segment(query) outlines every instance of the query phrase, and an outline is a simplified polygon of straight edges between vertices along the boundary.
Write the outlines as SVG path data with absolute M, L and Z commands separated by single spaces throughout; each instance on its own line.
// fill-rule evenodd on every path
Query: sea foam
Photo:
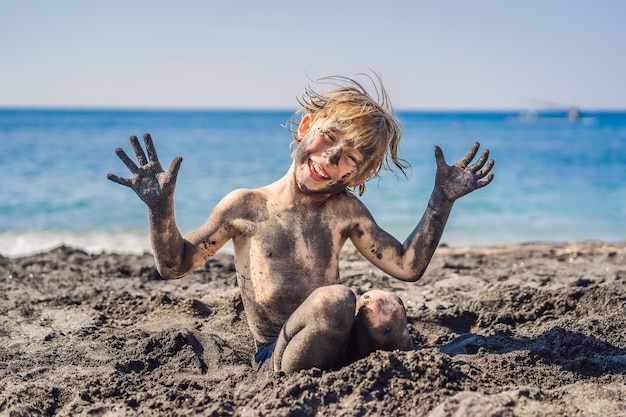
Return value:
M 0 252 L 3 256 L 14 257 L 25 256 L 46 251 L 62 245 L 78 248 L 91 253 L 100 253 L 141 254 L 151 251 L 148 231 L 101 231 L 95 230 L 87 232 L 77 232 L 64 230 L 60 231 L 50 230 L 35 230 L 21 231 L 11 230 L 0 233 Z

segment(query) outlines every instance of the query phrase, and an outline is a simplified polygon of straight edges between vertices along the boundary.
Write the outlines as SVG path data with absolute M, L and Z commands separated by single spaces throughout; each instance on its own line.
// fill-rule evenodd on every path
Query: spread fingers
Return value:
M 489 156 L 489 150 L 485 149 L 476 163 L 469 167 L 472 172 L 476 172 L 483 168 L 483 167 Z
M 135 174 L 139 172 L 139 169 L 137 165 L 131 160 L 123 149 L 118 147 L 115 151 L 116 154 L 132 173 Z
M 492 169 L 495 164 L 495 160 L 489 160 L 485 166 L 481 169 L 476 172 L 475 173 L 476 177 L 479 178 L 484 178 Z

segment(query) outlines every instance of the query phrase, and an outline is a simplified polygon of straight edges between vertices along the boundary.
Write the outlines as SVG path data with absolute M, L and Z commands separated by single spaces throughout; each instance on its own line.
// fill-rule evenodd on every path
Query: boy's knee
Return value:
M 353 291 L 344 285 L 331 285 L 318 288 L 309 296 L 309 300 L 313 305 L 316 321 L 323 321 L 326 325 L 342 329 L 349 329 L 352 325 L 356 308 L 356 297 Z

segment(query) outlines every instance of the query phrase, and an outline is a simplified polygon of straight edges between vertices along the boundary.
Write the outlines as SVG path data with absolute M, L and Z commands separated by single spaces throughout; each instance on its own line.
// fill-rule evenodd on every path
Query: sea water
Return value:
M 260 187 L 277 180 L 289 169 L 291 135 L 284 127 L 293 114 L 289 111 L 179 110 L 143 110 L 0 109 L 0 255 L 13 256 L 28 254 L 65 244 L 93 251 L 105 251 L 139 253 L 150 250 L 146 207 L 131 190 L 105 179 L 108 172 L 129 177 L 128 171 L 114 153 L 115 147 L 123 147 L 134 158 L 127 138 L 150 132 L 165 170 L 176 155 L 184 157 L 175 194 L 177 223 L 184 234 L 202 225 L 217 202 L 232 189 Z M 432 146 L 440 145 L 450 165 L 464 156 L 475 140 L 496 160 L 493 183 L 457 201 L 441 241 L 452 246 L 480 246 L 542 241 L 556 242 L 589 240 L 626 241 L 626 112 L 584 113 L 576 120 L 559 113 L 530 116 L 516 112 L 397 112 L 404 131 L 400 149 L 403 158 L 412 164 L 406 179 L 401 173 L 381 172 L 380 177 L 369 182 L 363 200 L 381 226 L 402 242 L 421 219 L 433 187 L 436 167 Z

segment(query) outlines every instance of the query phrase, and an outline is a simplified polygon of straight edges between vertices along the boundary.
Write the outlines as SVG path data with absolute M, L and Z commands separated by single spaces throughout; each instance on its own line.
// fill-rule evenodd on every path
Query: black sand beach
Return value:
M 342 281 L 358 292 L 378 287 L 398 294 L 407 306 L 410 329 L 418 348 L 410 352 L 379 352 L 337 371 L 308 370 L 289 375 L 253 372 L 250 363 L 253 346 L 236 284 L 233 257 L 221 253 L 187 278 L 170 282 L 159 278 L 151 255 L 90 254 L 64 246 L 45 253 L 19 258 L 0 257 L 0 414 L 9 416 L 64 415 L 114 416 L 152 415 L 277 416 L 335 415 L 340 416 L 392 415 L 397 416 L 626 416 L 626 243 L 585 242 L 569 244 L 540 243 L 486 248 L 439 248 L 424 277 L 416 283 L 405 283 L 385 277 L 349 248 L 343 252 Z

